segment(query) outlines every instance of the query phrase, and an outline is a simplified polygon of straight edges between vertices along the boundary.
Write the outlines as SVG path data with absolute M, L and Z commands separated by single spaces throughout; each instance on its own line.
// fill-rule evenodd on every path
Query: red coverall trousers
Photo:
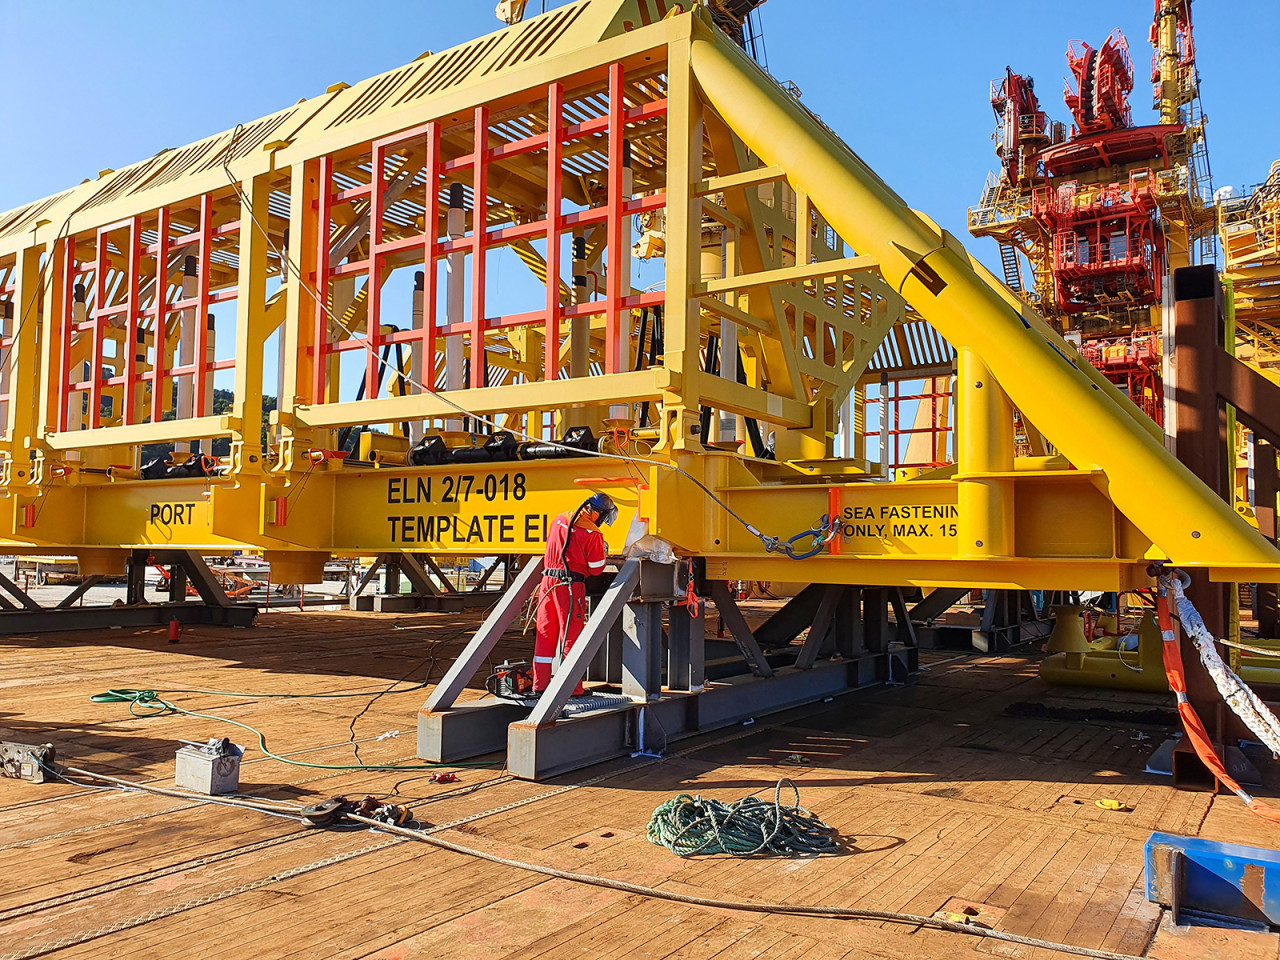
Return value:
M 543 575 L 536 624 L 537 630 L 534 654 L 534 690 L 541 693 L 550 683 L 557 650 L 563 640 L 563 653 L 566 658 L 584 627 L 586 606 L 584 582 L 567 583 L 561 577 Z M 605 566 L 607 549 L 602 535 L 595 525 L 582 520 L 570 531 L 568 515 L 561 515 L 551 524 L 543 566 L 548 570 L 567 570 L 579 580 L 602 572 Z M 573 693 L 582 694 L 583 688 L 580 681 Z
M 570 586 L 545 575 L 542 581 L 542 597 L 536 621 L 537 628 L 534 655 L 534 690 L 541 693 L 550 683 L 555 656 L 562 637 L 564 637 L 564 654 L 566 658 L 582 631 L 585 620 L 585 584 L 575 582 Z M 583 694 L 583 687 L 580 681 L 573 694 Z

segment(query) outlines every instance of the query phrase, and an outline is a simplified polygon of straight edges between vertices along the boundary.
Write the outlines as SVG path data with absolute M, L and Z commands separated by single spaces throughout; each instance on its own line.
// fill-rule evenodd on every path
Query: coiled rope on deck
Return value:
M 666 847 L 679 857 L 726 853 L 733 856 L 744 857 L 765 853 L 786 856 L 812 855 L 835 852 L 840 848 L 833 829 L 800 805 L 800 791 L 790 779 L 778 780 L 772 804 L 751 794 L 730 803 L 682 793 L 655 808 L 647 829 L 649 842 Z M 780 800 L 785 784 L 796 795 L 794 804 L 785 804 Z

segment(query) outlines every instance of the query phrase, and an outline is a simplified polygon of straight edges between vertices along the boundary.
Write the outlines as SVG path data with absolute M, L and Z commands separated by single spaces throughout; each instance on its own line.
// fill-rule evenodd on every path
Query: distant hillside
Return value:
M 230 413 L 234 397 L 233 391 L 214 389 L 212 414 L 217 415 Z M 174 447 L 170 444 L 150 444 L 143 446 L 140 462 L 144 464 L 154 459 L 168 457 Z M 266 435 L 268 414 L 276 409 L 278 399 L 274 396 L 264 396 L 262 405 L 263 419 L 262 442 L 266 444 Z M 213 439 L 211 456 L 225 456 L 229 454 L 230 440 L 226 438 Z M 172 409 L 163 416 L 166 421 L 175 419 Z

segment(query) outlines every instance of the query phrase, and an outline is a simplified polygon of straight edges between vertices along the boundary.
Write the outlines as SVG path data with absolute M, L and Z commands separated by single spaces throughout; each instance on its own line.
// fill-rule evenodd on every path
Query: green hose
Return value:
M 678 856 L 727 853 L 733 856 L 744 857 L 764 853 L 786 856 L 809 855 L 837 852 L 840 848 L 834 837 L 834 830 L 799 804 L 799 790 L 790 779 L 778 780 L 772 804 L 750 795 L 728 804 L 717 800 L 683 794 L 665 802 L 655 809 L 647 829 L 649 842 L 669 848 Z M 781 803 L 781 792 L 785 784 L 795 793 L 795 804 Z
M 113 688 L 90 697 L 93 703 L 127 703 L 130 714 L 136 717 L 155 717 L 170 714 L 177 714 L 229 724 L 242 728 L 257 737 L 260 751 L 266 756 L 284 763 L 301 767 L 330 770 L 408 771 L 450 767 L 486 767 L 496 765 L 497 761 L 441 764 L 431 763 L 388 765 L 366 764 L 326 764 L 295 760 L 276 754 L 268 748 L 265 736 L 260 730 L 246 723 L 217 715 L 191 711 L 161 697 L 160 693 L 196 693 L 239 698 L 328 698 L 370 696 L 387 692 L 332 694 L 253 694 L 206 690 L 166 690 L 160 691 L 125 688 Z M 405 692 L 426 687 L 426 682 L 392 692 Z

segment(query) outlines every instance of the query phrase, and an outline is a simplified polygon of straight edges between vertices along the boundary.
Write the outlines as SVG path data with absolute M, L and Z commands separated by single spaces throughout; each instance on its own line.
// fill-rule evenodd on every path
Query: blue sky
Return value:
M 116 168 L 271 112 L 340 80 L 352 83 L 405 62 L 427 49 L 440 50 L 497 28 L 492 0 L 410 0 L 352 5 L 328 0 L 175 4 L 137 1 L 126 4 L 57 0 L 36 4 L 0 0 L 5 36 L 6 82 L 0 98 L 0 129 L 6 131 L 6 149 L 0 151 L 0 211 L 74 184 L 106 167 Z M 1067 40 L 1078 37 L 1097 45 L 1118 25 L 1128 35 L 1140 76 L 1133 100 L 1138 123 L 1152 119 L 1143 77 L 1152 0 L 1077 0 L 1070 4 L 1029 2 L 1016 12 L 997 14 L 987 4 L 913 0 L 871 5 L 842 0 L 768 0 L 762 10 L 769 65 L 776 78 L 797 82 L 807 104 L 843 136 L 905 199 L 963 237 L 966 207 L 975 201 L 993 161 L 988 83 L 1009 65 L 1036 78 L 1041 100 L 1056 119 L 1067 118 L 1060 96 Z M 1271 0 L 1200 1 L 1194 8 L 1215 183 L 1241 185 L 1259 182 L 1280 153 L 1280 106 L 1275 94 L 1274 67 L 1280 57 L 1280 5 Z M 993 250 L 973 240 L 974 252 L 993 263 Z
M 318 94 L 335 81 L 354 82 L 409 61 L 427 49 L 439 51 L 495 29 L 494 0 L 402 0 L 353 4 L 327 0 L 172 4 L 135 0 L 127 4 L 57 0 L 37 4 L 0 0 L 6 68 L 0 113 L 6 148 L 0 151 L 0 211 L 60 190 L 109 167 L 116 169 L 168 147 L 180 146 Z M 994 162 L 988 84 L 1008 66 L 1035 77 L 1042 104 L 1056 120 L 1068 119 L 1061 97 L 1067 40 L 1084 39 L 1097 47 L 1116 26 L 1128 35 L 1139 77 L 1132 100 L 1136 123 L 1154 122 L 1146 79 L 1152 0 L 1077 0 L 1069 4 L 1030 1 L 999 15 L 988 4 L 935 0 L 866 4 L 845 0 L 768 0 L 761 11 L 770 71 L 802 88 L 805 102 L 852 145 L 903 198 L 964 239 L 966 216 Z M 1257 183 L 1280 156 L 1280 116 L 1273 69 L 1280 58 L 1280 4 L 1273 0 L 1200 1 L 1193 9 L 1215 185 Z M 993 242 L 967 239 L 979 258 L 999 269 Z

